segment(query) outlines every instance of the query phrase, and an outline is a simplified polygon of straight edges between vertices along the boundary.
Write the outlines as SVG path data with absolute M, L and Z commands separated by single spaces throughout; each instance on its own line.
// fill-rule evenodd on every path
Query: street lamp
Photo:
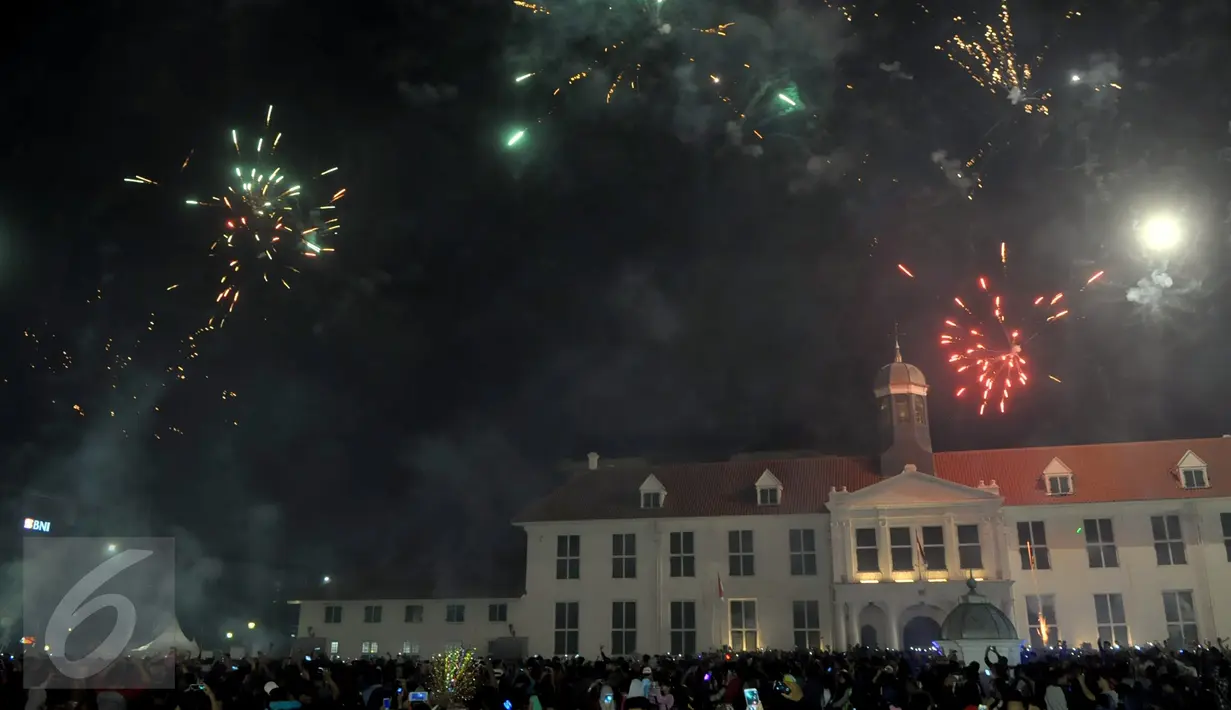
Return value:
M 108 543 L 106 550 L 109 554 L 113 554 L 117 551 L 118 547 L 116 543 Z
M 234 635 L 232 631 L 227 631 L 225 634 L 225 638 L 228 639 L 233 639 Z
M 256 622 L 254 621 L 249 621 L 247 625 L 248 630 L 252 630 L 256 628 Z
M 328 584 L 331 582 L 331 578 L 329 575 L 325 575 L 322 580 L 323 585 L 324 584 Z

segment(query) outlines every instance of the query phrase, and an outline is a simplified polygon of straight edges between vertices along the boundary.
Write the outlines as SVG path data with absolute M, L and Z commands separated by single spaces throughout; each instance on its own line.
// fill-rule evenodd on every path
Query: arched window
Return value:
M 896 422 L 902 423 L 906 423 L 910 421 L 910 395 L 893 395 Z
M 927 425 L 926 406 L 926 398 L 916 395 L 913 397 L 915 424 Z

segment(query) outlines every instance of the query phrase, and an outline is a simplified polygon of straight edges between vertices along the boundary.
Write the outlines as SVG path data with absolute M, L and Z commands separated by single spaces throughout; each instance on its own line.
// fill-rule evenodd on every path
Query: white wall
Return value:
M 1037 506 L 1005 508 L 1010 573 L 1014 581 L 1014 620 L 1024 635 L 1026 627 L 1025 594 L 1055 594 L 1057 624 L 1063 639 L 1071 645 L 1098 641 L 1093 595 L 1097 593 L 1122 593 L 1131 640 L 1135 645 L 1167 639 L 1162 593 L 1166 590 L 1192 590 L 1199 629 L 1202 639 L 1231 636 L 1231 595 L 1216 590 L 1231 590 L 1231 569 L 1223 542 L 1219 513 L 1231 511 L 1231 499 L 1145 501 L 1141 502 Z M 1159 566 L 1155 552 L 1150 517 L 1171 514 L 1180 515 L 1188 564 Z M 1017 521 L 1045 521 L 1052 570 L 1023 571 L 1018 552 Z M 1111 518 L 1120 562 L 1117 568 L 1090 569 L 1084 531 L 1085 519 Z
M 556 523 L 524 524 L 528 537 L 526 595 L 520 614 L 533 653 L 551 656 L 554 652 L 555 603 L 577 601 L 580 605 L 579 651 L 584 657 L 597 655 L 600 645 L 611 649 L 612 602 L 637 601 L 637 653 L 654 653 L 670 651 L 670 602 L 687 600 L 696 602 L 697 649 L 715 648 L 727 643 L 727 612 L 717 597 L 720 573 L 727 600 L 752 599 L 757 602 L 759 646 L 789 648 L 793 645 L 793 601 L 819 601 L 821 633 L 831 639 L 832 569 L 828 516 L 816 514 Z M 817 576 L 790 575 L 789 530 L 813 529 L 817 548 Z M 753 530 L 756 575 L 749 578 L 728 575 L 728 531 Z M 670 532 L 694 532 L 695 578 L 670 578 L 668 561 Z M 637 535 L 637 579 L 612 579 L 612 535 L 629 533 Z M 556 580 L 557 535 L 580 535 L 581 548 L 580 580 Z
M 509 636 L 509 624 L 517 625 L 515 619 L 521 599 L 403 600 L 377 600 L 329 601 L 302 601 L 298 632 L 299 637 L 307 637 L 310 626 L 316 635 L 338 643 L 338 654 L 345 657 L 360 656 L 362 641 L 378 642 L 379 654 L 403 652 L 404 644 L 410 642 L 410 653 L 425 656 L 433 655 L 444 651 L 452 645 L 462 645 L 486 652 L 488 640 Z M 446 607 L 451 604 L 465 605 L 464 620 L 461 624 L 446 622 Z M 507 604 L 507 622 L 488 621 L 490 604 Z M 423 607 L 422 623 L 407 623 L 405 613 L 406 605 L 419 605 Z M 382 606 L 381 623 L 365 623 L 364 606 Z M 342 606 L 341 623 L 325 623 L 325 606 Z M 525 635 L 521 628 L 516 628 L 518 635 Z

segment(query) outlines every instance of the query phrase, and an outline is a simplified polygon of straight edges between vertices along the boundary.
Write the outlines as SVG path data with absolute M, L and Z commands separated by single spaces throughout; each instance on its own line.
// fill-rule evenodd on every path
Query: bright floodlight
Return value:
M 325 577 L 324 575 L 322 582 L 325 584 L 329 584 L 331 581 L 331 577 L 327 575 Z
M 247 625 L 248 629 L 252 630 L 256 628 L 256 622 L 252 621 L 249 621 Z
M 1156 215 L 1146 220 L 1141 229 L 1141 236 L 1144 246 L 1153 251 L 1169 251 L 1177 246 L 1181 238 L 1181 227 L 1179 221 L 1174 217 L 1167 215 Z
M 1072 83 L 1078 83 L 1082 80 L 1081 79 L 1080 75 L 1076 74 L 1072 74 L 1070 79 Z
M 113 553 L 117 551 L 117 545 L 114 543 L 109 543 L 107 546 L 107 552 L 109 553 Z
M 227 631 L 224 636 L 228 639 L 232 639 L 234 635 L 232 631 Z

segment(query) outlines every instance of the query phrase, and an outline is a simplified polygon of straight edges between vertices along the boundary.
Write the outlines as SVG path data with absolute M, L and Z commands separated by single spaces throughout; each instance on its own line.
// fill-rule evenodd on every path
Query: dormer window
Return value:
M 759 506 L 776 506 L 781 504 L 782 484 L 770 470 L 766 469 L 758 479 L 755 485 L 757 496 L 757 501 Z
M 1209 488 L 1208 467 L 1205 461 L 1200 458 L 1190 450 L 1181 459 L 1175 467 L 1179 472 L 1178 478 L 1181 486 L 1186 489 L 1200 489 Z
M 651 473 L 639 487 L 640 500 L 642 509 L 657 509 L 662 508 L 666 495 L 666 489 L 656 476 Z
M 1073 471 L 1058 458 L 1053 458 L 1045 468 L 1043 474 L 1046 493 L 1050 496 L 1063 496 L 1072 495 L 1074 491 Z
M 1072 474 L 1053 474 L 1046 477 L 1047 493 L 1051 496 L 1060 496 L 1071 495 L 1073 492 L 1073 485 Z

